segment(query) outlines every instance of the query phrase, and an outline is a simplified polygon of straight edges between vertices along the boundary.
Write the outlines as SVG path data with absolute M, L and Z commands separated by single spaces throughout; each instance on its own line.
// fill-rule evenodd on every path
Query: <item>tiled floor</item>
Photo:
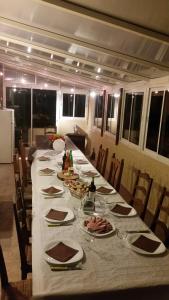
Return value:
M 20 266 L 20 261 L 18 245 L 17 241 L 15 224 L 13 216 L 13 210 L 12 203 L 15 196 L 14 177 L 13 168 L 12 164 L 0 164 L 0 242 L 2 246 L 9 279 L 11 281 L 16 281 L 21 279 Z

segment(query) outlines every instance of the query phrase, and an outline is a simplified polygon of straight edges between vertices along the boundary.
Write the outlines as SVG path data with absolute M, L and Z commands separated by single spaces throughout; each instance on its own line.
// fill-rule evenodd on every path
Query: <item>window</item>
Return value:
M 165 157 L 169 157 L 169 92 L 167 91 L 160 91 L 156 92 L 154 90 L 151 94 L 150 103 L 149 117 L 148 121 L 148 125 L 146 141 L 146 148 L 147 148 Z
M 34 89 L 33 92 L 33 127 L 38 128 L 51 127 L 55 127 L 56 125 L 56 91 L 54 90 L 44 90 Z
M 117 118 L 118 102 L 118 98 L 115 98 L 114 95 L 110 95 L 110 93 L 108 96 L 107 111 L 106 125 L 106 129 L 107 131 L 113 133 L 111 134 L 116 134 L 117 124 Z
M 138 145 L 139 143 L 140 132 L 141 118 L 142 113 L 143 97 L 144 94 L 140 92 L 141 93 L 126 93 L 125 100 L 124 115 L 123 124 L 123 128 L 122 137 L 130 142 L 135 144 Z
M 103 103 L 103 96 L 97 95 L 96 97 L 95 108 L 95 112 L 94 125 L 99 128 L 103 127 L 102 126 L 102 119 Z
M 85 109 L 86 99 L 86 95 L 76 94 L 72 94 L 64 93 L 63 96 L 63 116 L 70 117 L 79 117 L 77 118 L 85 117 Z

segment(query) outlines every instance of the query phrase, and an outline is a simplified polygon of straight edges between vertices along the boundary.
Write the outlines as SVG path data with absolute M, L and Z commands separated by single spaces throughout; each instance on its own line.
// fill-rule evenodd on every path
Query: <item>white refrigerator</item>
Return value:
M 11 163 L 13 162 L 14 148 L 14 110 L 10 109 L 0 109 L 0 163 Z

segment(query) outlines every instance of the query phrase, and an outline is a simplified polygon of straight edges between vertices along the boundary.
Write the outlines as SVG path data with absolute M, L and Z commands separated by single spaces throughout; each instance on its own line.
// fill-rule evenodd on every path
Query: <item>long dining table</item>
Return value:
M 113 205 L 120 202 L 125 202 L 121 196 L 117 193 L 110 195 L 104 195 L 103 200 L 106 204 L 106 211 L 104 217 L 114 225 L 116 229 L 113 233 L 99 238 L 95 237 L 93 243 L 88 234 L 81 229 L 78 211 L 81 205 L 81 200 L 71 195 L 69 189 L 64 186 L 64 182 L 57 177 L 57 173 L 60 172 L 60 163 L 62 160 L 63 153 L 58 154 L 53 150 L 44 150 L 37 150 L 34 154 L 34 160 L 31 167 L 32 185 L 32 268 L 33 298 L 38 299 L 114 299 L 141 299 L 169 299 L 169 255 L 168 250 L 159 255 L 143 255 L 133 250 L 128 243 L 128 237 L 137 232 L 147 230 L 147 227 L 138 215 L 130 217 L 118 217 L 112 214 L 109 209 Z M 49 265 L 45 259 L 45 249 L 53 242 L 59 240 L 71 240 L 77 242 L 82 248 L 84 254 L 80 268 L 75 269 L 59 270 L 52 271 Z M 74 219 L 69 226 L 49 226 L 44 217 L 51 207 L 53 208 L 66 207 L 72 210 L 75 215 Z M 47 188 L 54 185 L 59 186 L 64 189 L 64 193 L 55 198 L 51 197 L 46 197 L 41 192 L 41 188 Z M 76 169 L 76 159 L 86 159 L 83 153 L 79 150 L 71 143 L 69 143 L 69 148 L 73 149 L 74 167 Z M 101 185 L 111 187 L 101 175 L 95 178 L 96 187 Z M 56 171 L 51 176 L 42 176 L 39 171 L 44 168 L 51 168 Z M 88 164 L 83 165 L 75 170 L 81 174 L 81 170 L 96 170 L 88 161 Z M 50 158 L 48 161 L 40 161 L 38 158 L 43 155 Z M 90 182 L 91 178 L 85 179 Z M 126 238 L 124 233 L 128 232 Z

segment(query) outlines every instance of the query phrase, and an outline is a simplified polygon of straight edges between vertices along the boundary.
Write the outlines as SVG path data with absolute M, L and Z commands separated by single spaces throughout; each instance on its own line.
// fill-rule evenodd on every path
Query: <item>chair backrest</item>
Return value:
M 8 286 L 9 285 L 7 272 L 4 258 L 2 248 L 0 244 L 0 270 L 1 284 L 2 288 L 4 288 Z
M 103 177 L 104 176 L 106 168 L 107 161 L 108 155 L 108 148 L 104 149 L 103 150 L 102 145 L 100 145 L 98 154 L 96 164 L 96 168 L 100 173 Z
M 147 206 L 144 218 L 144 222 L 148 225 L 147 226 L 153 230 L 154 230 L 155 223 L 158 218 L 160 211 L 163 200 L 166 195 L 167 191 L 165 187 L 163 187 L 160 193 L 160 196 L 157 202 L 157 204 L 154 210 L 155 211 L 150 211 L 150 210 Z
M 21 139 L 19 143 L 20 147 L 20 154 L 21 158 L 22 172 L 22 177 L 24 186 L 27 186 L 28 176 L 28 169 L 26 159 L 26 153 L 24 144 L 22 140 Z
M 122 174 L 124 166 L 124 159 L 119 160 L 115 157 L 115 153 L 113 153 L 110 167 L 108 178 L 108 182 L 118 191 L 119 191 L 121 182 Z
M 16 228 L 17 235 L 19 248 L 21 263 L 21 267 L 22 279 L 26 279 L 27 278 L 28 268 L 27 260 L 26 255 L 26 250 L 27 236 L 27 232 L 25 227 L 20 224 L 22 224 L 22 220 L 20 220 L 16 206 L 15 202 L 13 205 L 13 207 L 15 220 Z
M 48 127 L 44 128 L 44 133 L 45 135 L 52 134 L 56 134 L 57 132 L 57 127 L 55 126 L 53 127 Z
M 163 241 L 166 246 L 168 247 L 169 245 L 169 229 L 167 223 L 169 216 L 169 209 L 168 205 L 169 201 L 169 190 L 167 190 L 164 186 L 163 191 L 161 197 L 161 204 L 159 208 L 158 208 L 156 220 L 155 220 L 153 228 L 154 233 L 159 237 L 161 241 Z M 166 204 L 165 202 L 166 200 Z
M 132 194 L 130 204 L 134 207 L 141 218 L 144 219 L 145 214 L 148 201 L 152 184 L 153 180 L 147 173 L 143 173 L 139 170 L 137 170 L 137 174 L 136 179 L 134 186 L 133 192 Z

